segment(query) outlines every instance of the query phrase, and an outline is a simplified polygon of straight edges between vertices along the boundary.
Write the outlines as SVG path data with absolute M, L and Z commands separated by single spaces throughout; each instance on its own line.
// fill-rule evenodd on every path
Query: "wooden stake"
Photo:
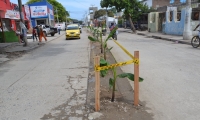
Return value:
M 138 106 L 139 102 L 139 65 L 138 64 L 134 64 L 134 106 Z M 135 51 L 134 54 L 134 58 L 139 60 L 139 51 Z
M 95 71 L 95 110 L 96 112 L 100 110 L 100 72 L 99 71 Z M 95 56 L 94 61 L 94 65 L 96 66 L 100 66 L 100 57 L 99 56 Z

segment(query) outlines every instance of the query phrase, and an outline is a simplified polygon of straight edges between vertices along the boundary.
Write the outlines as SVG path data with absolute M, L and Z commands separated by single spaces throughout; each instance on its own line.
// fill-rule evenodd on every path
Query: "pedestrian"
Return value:
M 111 32 L 113 31 L 115 27 L 116 27 L 114 23 L 111 23 L 111 26 L 109 28 Z M 116 32 L 115 32 L 112 37 L 113 39 L 117 40 L 117 36 Z
M 59 24 L 57 28 L 58 30 L 59 35 L 60 34 L 61 28 L 61 26 Z
M 36 33 L 36 27 L 34 27 L 32 32 L 33 40 L 34 43 L 35 39 L 37 40 L 35 41 L 38 41 Z
M 42 24 L 41 26 L 40 24 L 39 31 L 39 42 L 42 42 L 42 36 L 45 40 L 46 42 L 47 40 L 47 39 L 43 32 Z
M 39 25 L 37 25 L 36 28 L 38 39 L 40 36 L 40 34 Z

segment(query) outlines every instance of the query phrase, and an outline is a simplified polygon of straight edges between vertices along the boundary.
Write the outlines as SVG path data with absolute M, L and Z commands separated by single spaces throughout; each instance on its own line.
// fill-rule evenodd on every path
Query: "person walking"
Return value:
M 43 32 L 42 24 L 41 26 L 40 24 L 39 31 L 39 42 L 42 42 L 42 38 L 46 39 L 44 40 L 47 41 L 47 39 Z
M 39 40 L 40 34 L 39 25 L 37 25 L 36 28 L 38 38 Z
M 32 33 L 33 38 L 33 42 L 34 42 L 36 38 L 36 41 L 38 41 L 36 33 L 36 28 L 37 27 L 33 28 Z
M 116 26 L 114 23 L 111 23 L 111 26 L 109 28 L 111 32 L 113 31 Z M 117 31 L 113 34 L 112 38 L 116 40 L 117 40 Z
M 58 27 L 57 27 L 59 35 L 60 35 L 61 27 L 59 24 Z

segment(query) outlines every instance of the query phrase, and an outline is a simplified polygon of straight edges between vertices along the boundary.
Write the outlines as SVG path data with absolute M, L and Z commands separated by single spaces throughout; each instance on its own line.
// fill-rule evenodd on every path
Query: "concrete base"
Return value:
M 190 31 L 186 31 L 188 32 L 183 32 L 183 40 L 191 40 L 193 36 L 192 37 L 192 32 Z

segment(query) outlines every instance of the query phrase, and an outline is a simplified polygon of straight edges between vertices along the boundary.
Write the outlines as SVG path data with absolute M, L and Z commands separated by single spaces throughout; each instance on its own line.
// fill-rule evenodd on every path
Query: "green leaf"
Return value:
M 102 58 L 100 60 L 100 67 L 105 66 L 109 65 L 108 64 L 108 62 Z M 101 77 L 105 77 L 107 75 L 107 71 L 109 70 L 102 70 L 100 71 Z
M 100 73 L 101 77 L 105 77 L 107 74 L 107 70 L 101 70 Z
M 100 60 L 100 66 L 107 66 L 108 64 L 108 62 L 102 58 Z
M 115 34 L 117 29 L 119 28 L 115 27 L 110 33 L 105 41 L 106 42 Z
M 91 36 L 88 36 L 88 39 L 91 41 L 95 42 L 99 42 L 100 41 Z
M 107 50 L 109 51 L 114 47 L 112 47 Z
M 129 80 L 134 81 L 134 74 L 130 73 L 124 73 L 120 74 L 116 77 L 122 78 L 126 78 L 126 76 Z M 142 82 L 144 79 L 140 77 L 139 78 L 139 82 Z
M 106 48 L 107 48 L 107 43 L 104 43 L 103 47 Z
M 114 80 L 115 79 L 111 78 L 109 80 L 109 87 L 112 88 L 114 84 Z

